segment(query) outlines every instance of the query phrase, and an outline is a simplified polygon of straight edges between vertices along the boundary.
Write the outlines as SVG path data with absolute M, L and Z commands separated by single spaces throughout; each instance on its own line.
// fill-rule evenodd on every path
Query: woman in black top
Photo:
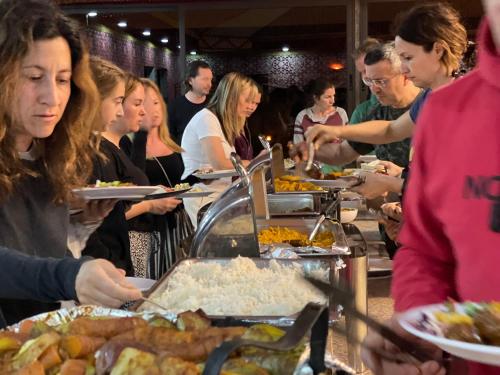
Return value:
M 125 216 L 126 206 L 124 201 L 119 201 L 107 217 L 93 234 L 89 238 L 82 254 L 109 260 L 117 267 L 124 269 L 129 276 L 133 275 L 133 269 L 130 257 L 130 247 L 128 237 L 128 228 Z M 121 69 L 106 61 L 96 57 L 91 57 L 91 66 L 93 77 L 98 86 L 101 102 L 100 102 L 98 119 L 96 121 L 100 124 L 102 129 L 107 129 L 119 117 L 123 116 L 122 104 L 125 91 L 125 74 Z M 116 181 L 131 182 L 132 177 L 125 165 L 126 158 L 114 144 L 103 137 L 99 146 L 100 155 L 94 154 L 94 167 L 89 182 L 93 184 L 98 180 L 106 182 Z
M 91 68 L 101 96 L 100 116 L 99 120 L 105 130 L 101 133 L 103 137 L 99 149 L 102 155 L 95 155 L 93 176 L 89 182 L 93 183 L 97 180 L 108 182 L 114 181 L 131 182 L 137 185 L 149 185 L 149 181 L 144 173 L 132 163 L 119 146 L 120 139 L 127 133 L 131 131 L 137 131 L 141 120 L 144 115 L 144 88 L 138 79 L 124 72 L 113 64 L 105 60 L 92 56 L 91 63 Z M 122 268 L 130 275 L 145 277 L 145 272 L 137 272 L 137 264 L 147 261 L 147 254 L 140 259 L 133 257 L 129 237 L 129 220 L 145 213 L 162 214 L 174 208 L 176 204 L 172 204 L 171 199 L 166 198 L 152 201 L 145 201 L 131 205 L 123 201 L 119 201 L 111 212 L 94 234 L 90 237 L 83 254 L 108 259 L 118 267 Z
M 140 131 L 134 135 L 130 155 L 135 164 L 145 171 L 152 185 L 161 185 L 174 188 L 176 184 L 184 182 L 195 183 L 195 179 L 181 182 L 181 176 L 184 171 L 184 167 L 180 153 L 182 150 L 171 138 L 168 131 L 166 105 L 156 84 L 148 79 L 140 79 L 145 88 L 145 104 L 146 114 L 143 121 L 143 127 L 148 131 Z M 164 215 L 154 217 L 153 228 L 160 236 L 160 243 L 153 253 L 150 262 L 151 273 L 154 278 L 158 278 L 170 268 L 181 255 L 177 253 L 181 241 L 193 233 L 193 228 L 182 205 L 179 205 L 175 210 Z
M 0 186 L 0 245 L 16 249 L 29 255 L 61 258 L 68 254 L 68 241 L 71 225 L 80 225 L 90 219 L 98 222 L 103 215 L 80 215 L 71 219 L 68 211 L 72 188 L 83 186 L 91 172 L 92 164 L 91 156 L 95 150 L 89 139 L 94 130 L 94 120 L 98 97 L 88 66 L 88 52 L 81 37 L 78 24 L 68 18 L 51 2 L 35 0 L 2 0 L 0 4 L 0 82 Z M 1 299 L 0 306 L 9 325 L 29 316 L 58 308 L 58 304 L 46 304 L 29 300 L 20 301 Z M 83 205 L 84 212 L 91 205 Z M 24 270 L 11 270 L 22 274 Z
M 136 277 L 155 277 L 149 273 L 148 262 L 155 246 L 155 232 L 153 224 L 156 215 L 162 215 L 175 209 L 181 201 L 173 197 L 146 201 L 132 205 L 125 215 L 128 223 L 128 233 L 130 244 L 130 251 Z M 118 118 L 116 122 L 111 124 L 103 135 L 117 146 L 121 146 L 120 141 L 128 133 L 136 133 L 143 124 L 145 114 L 144 105 L 145 89 L 139 78 L 128 74 L 126 79 L 125 94 L 123 105 L 124 115 Z M 134 165 L 127 156 L 125 163 L 129 172 L 132 176 L 132 181 L 137 185 L 150 185 L 148 178 L 142 170 Z M 120 152 L 125 155 L 121 149 Z

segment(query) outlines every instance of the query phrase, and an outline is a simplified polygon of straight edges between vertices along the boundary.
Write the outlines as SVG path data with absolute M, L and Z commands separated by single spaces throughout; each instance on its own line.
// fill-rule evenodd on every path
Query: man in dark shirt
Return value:
M 208 95 L 211 91 L 213 75 L 210 67 L 205 61 L 197 60 L 190 63 L 187 70 L 185 83 L 188 89 L 185 95 L 177 97 L 168 104 L 168 122 L 170 133 L 175 142 L 180 145 L 184 130 L 191 119 L 196 113 L 205 107 Z

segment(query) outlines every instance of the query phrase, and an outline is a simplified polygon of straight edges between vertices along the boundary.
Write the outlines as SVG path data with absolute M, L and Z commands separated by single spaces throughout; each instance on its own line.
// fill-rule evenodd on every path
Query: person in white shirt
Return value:
M 233 169 L 233 165 L 229 159 L 231 152 L 235 152 L 234 145 L 235 140 L 241 132 L 244 126 L 246 118 L 254 111 L 256 106 L 254 98 L 259 94 L 258 86 L 252 79 L 236 72 L 232 72 L 225 75 L 220 82 L 212 98 L 206 108 L 201 110 L 190 120 L 183 134 L 181 146 L 184 151 L 182 155 L 185 168 L 182 179 L 186 178 L 197 170 L 209 168 L 216 170 Z M 200 208 L 211 202 L 224 190 L 231 184 L 231 178 L 222 178 L 209 183 L 201 182 L 194 185 L 204 190 L 208 190 L 216 192 L 205 198 L 189 198 L 184 200 L 185 208 L 194 226 L 197 226 L 197 214 Z M 244 160 L 242 164 L 246 165 L 250 161 Z

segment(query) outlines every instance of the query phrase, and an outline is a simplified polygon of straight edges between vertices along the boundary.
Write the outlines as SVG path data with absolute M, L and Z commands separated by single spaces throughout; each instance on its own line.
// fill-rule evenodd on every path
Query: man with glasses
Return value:
M 364 61 L 366 71 L 362 78 L 364 83 L 369 87 L 372 95 L 378 100 L 363 117 L 363 121 L 378 120 L 395 120 L 408 110 L 422 91 L 417 87 L 401 73 L 401 62 L 394 48 L 394 43 L 389 43 L 378 46 L 367 52 Z M 403 170 L 409 163 L 411 138 L 407 138 L 403 141 L 380 145 L 375 145 L 351 141 L 344 141 L 339 144 L 331 144 L 323 145 L 316 153 L 316 160 L 330 164 L 344 165 L 357 159 L 360 155 L 364 155 L 374 151 L 378 159 L 383 161 L 390 175 L 400 177 Z M 399 246 L 386 233 L 381 225 L 380 230 L 382 238 L 386 245 L 386 249 L 391 259 Z
M 366 71 L 363 81 L 369 88 L 378 101 L 366 115 L 365 121 L 376 120 L 395 120 L 409 109 L 421 91 L 401 73 L 401 63 L 392 43 L 387 43 L 373 49 L 367 53 L 364 60 Z M 364 155 L 374 150 L 376 155 L 379 160 L 389 161 L 401 167 L 405 167 L 409 164 L 410 138 L 398 142 L 381 145 L 375 145 L 350 141 L 344 141 L 339 144 L 333 144 L 323 145 L 316 153 L 317 160 L 328 164 L 343 165 L 356 160 L 360 155 Z

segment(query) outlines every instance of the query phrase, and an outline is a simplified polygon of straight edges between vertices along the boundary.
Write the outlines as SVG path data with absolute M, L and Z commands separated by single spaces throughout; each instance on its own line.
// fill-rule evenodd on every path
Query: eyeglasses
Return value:
M 381 88 L 385 88 L 390 80 L 396 76 L 399 74 L 397 74 L 389 78 L 383 79 L 371 79 L 366 77 L 362 78 L 363 83 L 366 85 L 370 87 L 373 86 L 377 86 Z

